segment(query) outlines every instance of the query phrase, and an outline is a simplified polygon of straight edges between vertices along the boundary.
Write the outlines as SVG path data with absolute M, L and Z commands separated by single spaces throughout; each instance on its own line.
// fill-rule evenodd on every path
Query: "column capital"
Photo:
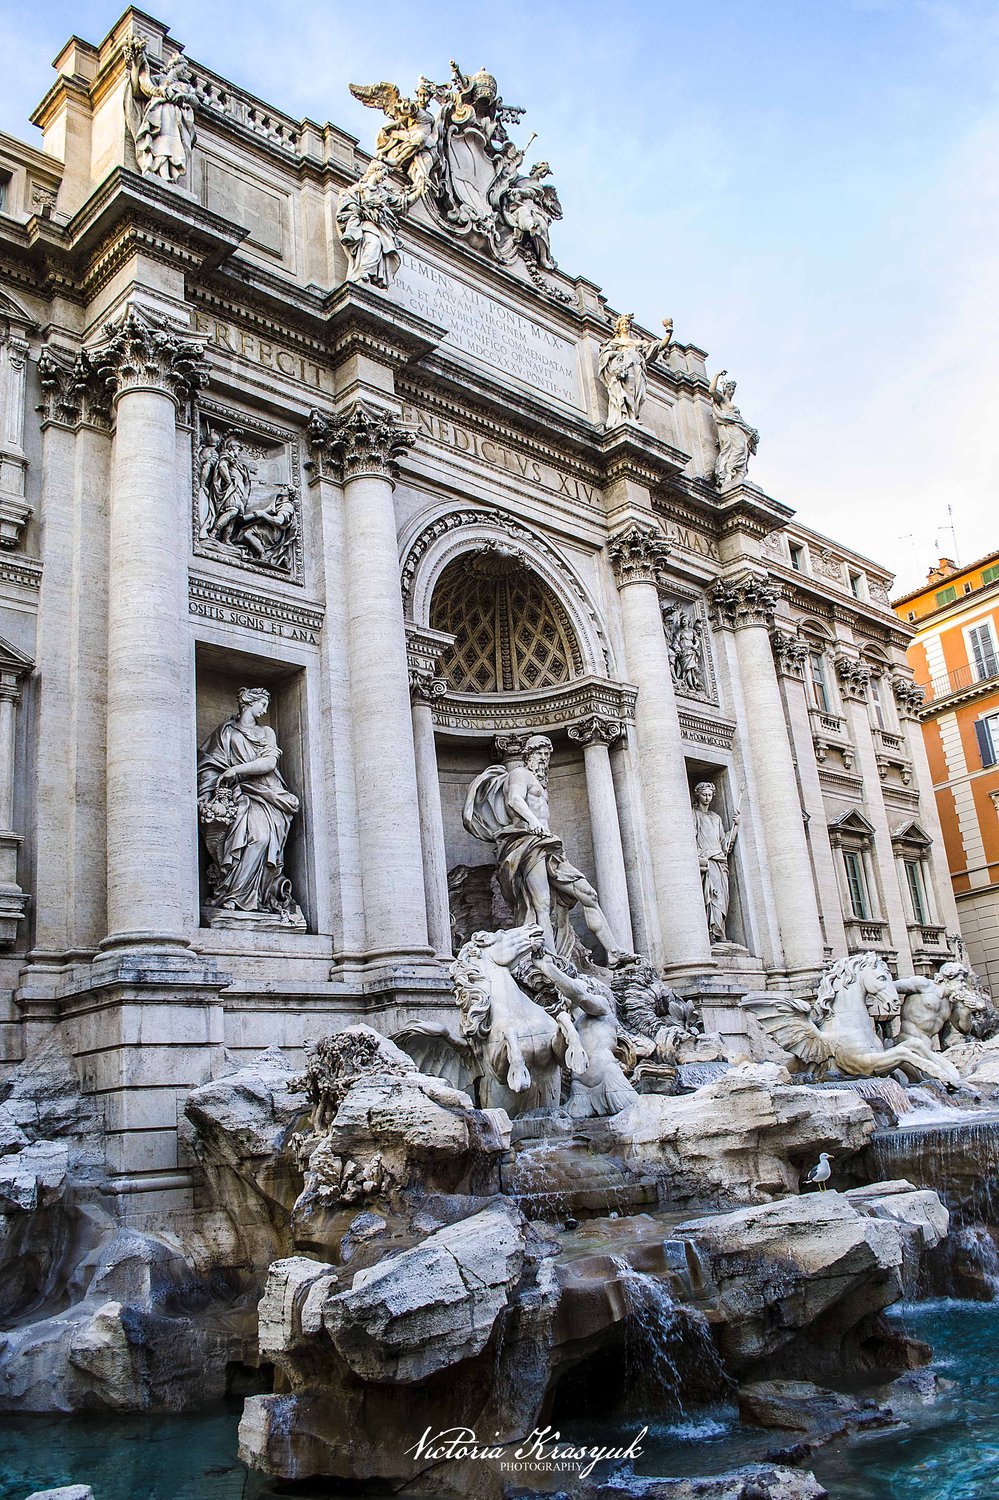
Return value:
M 606 546 L 619 590 L 633 583 L 656 583 L 659 573 L 664 569 L 670 553 L 670 548 L 662 531 L 657 525 L 635 523 L 611 537 Z
M 595 715 L 584 719 L 568 727 L 567 734 L 569 738 L 585 747 L 594 743 L 600 743 L 609 746 L 621 738 L 624 733 L 624 727 L 621 721 L 613 719 L 606 719 Z
M 735 578 L 719 577 L 710 587 L 709 592 L 716 626 L 736 630 L 752 626 L 760 626 L 770 629 L 774 623 L 774 614 L 780 598 L 780 590 L 768 573 L 747 572 Z
M 836 655 L 834 664 L 844 697 L 851 701 L 862 702 L 866 701 L 871 675 L 870 668 L 858 659 L 845 654 Z
M 332 478 L 342 483 L 363 476 L 375 476 L 394 481 L 399 472 L 398 461 L 414 444 L 417 435 L 412 429 L 402 425 L 394 414 L 380 408 L 359 402 L 330 415 L 314 408 L 309 417 L 308 438 L 316 467 L 321 476 Z
M 770 629 L 771 646 L 779 675 L 803 680 L 805 663 L 809 655 L 809 644 L 796 632 L 775 625 Z
M 924 689 L 916 684 L 913 680 L 900 674 L 893 674 L 891 680 L 892 690 L 900 712 L 903 717 L 918 719 L 925 702 Z
M 106 323 L 102 341 L 82 349 L 74 371 L 73 384 L 78 392 L 86 395 L 97 413 L 109 413 L 120 396 L 130 390 L 153 389 L 168 395 L 180 406 L 191 398 L 208 379 L 208 367 L 204 356 L 207 342 L 205 336 L 189 334 L 159 315 L 132 302 L 118 318 Z
M 410 667 L 409 672 L 409 680 L 411 695 L 414 701 L 432 704 L 448 692 L 448 683 L 446 679 L 435 675 L 430 670 Z

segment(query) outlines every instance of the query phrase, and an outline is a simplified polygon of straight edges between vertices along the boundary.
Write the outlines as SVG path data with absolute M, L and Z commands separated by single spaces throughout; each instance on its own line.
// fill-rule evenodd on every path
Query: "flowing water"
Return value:
M 994 1500 L 999 1492 L 999 1304 L 945 1300 L 903 1305 L 891 1314 L 903 1329 L 935 1347 L 933 1367 L 943 1384 L 935 1400 L 909 1416 L 906 1425 L 840 1441 L 812 1455 L 808 1463 L 836 1500 Z M 0 1500 L 23 1500 L 33 1490 L 77 1481 L 92 1485 L 97 1500 L 272 1500 L 271 1488 L 240 1465 L 235 1455 L 240 1402 L 208 1412 L 185 1416 L 0 1417 Z M 767 1450 L 794 1440 L 794 1435 L 741 1428 L 731 1403 L 678 1410 L 673 1403 L 657 1401 L 647 1415 L 651 1428 L 642 1458 L 618 1479 L 638 1496 L 648 1475 L 707 1475 L 762 1458 Z M 563 1434 L 590 1443 L 629 1440 L 637 1430 L 634 1413 L 610 1423 L 560 1424 Z M 646 1287 L 633 1287 L 650 1338 L 670 1331 L 679 1308 L 664 1300 L 656 1311 Z

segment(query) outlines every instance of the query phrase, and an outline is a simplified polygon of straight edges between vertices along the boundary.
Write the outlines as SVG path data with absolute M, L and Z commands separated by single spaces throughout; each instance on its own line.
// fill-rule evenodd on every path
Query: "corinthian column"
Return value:
M 663 954 L 653 956 L 673 968 L 703 969 L 711 964 L 710 942 L 703 899 L 700 868 L 693 828 L 682 740 L 656 580 L 670 549 L 656 526 L 635 523 L 613 537 L 607 546 L 621 597 L 621 608 L 628 676 L 639 690 L 636 705 L 636 738 L 656 900 L 663 939 Z
M 133 304 L 106 332 L 105 341 L 85 351 L 80 378 L 112 402 L 115 418 L 111 487 L 107 718 L 107 779 L 108 945 L 187 945 L 197 920 L 197 865 L 194 772 L 189 747 L 194 675 L 187 626 L 187 573 L 189 497 L 177 473 L 176 413 L 206 376 L 202 340 L 184 335 L 153 314 Z
M 391 413 L 359 403 L 329 417 L 313 412 L 309 435 L 320 460 L 338 472 L 344 494 L 344 554 L 350 688 L 357 784 L 358 826 L 367 956 L 390 958 L 428 949 L 428 933 L 417 775 L 393 490 L 398 458 L 413 442 L 413 434 L 399 425 Z
M 779 595 L 767 575 L 749 572 L 735 579 L 717 579 L 711 593 L 718 626 L 734 631 L 741 686 L 747 714 L 745 735 L 757 806 L 753 808 L 762 829 L 782 948 L 788 970 L 797 973 L 818 969 L 823 961 L 823 942 L 790 738 L 769 638 Z
M 597 893 L 601 906 L 619 947 L 633 952 L 634 943 L 622 840 L 609 747 L 623 736 L 623 725 L 617 721 L 593 716 L 568 728 L 568 737 L 582 745 L 589 807 Z

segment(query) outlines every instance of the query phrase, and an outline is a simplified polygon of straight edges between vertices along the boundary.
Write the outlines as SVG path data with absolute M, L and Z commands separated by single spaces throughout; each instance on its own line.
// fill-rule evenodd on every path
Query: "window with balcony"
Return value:
M 908 892 L 914 920 L 920 925 L 926 925 L 930 920 L 929 905 L 927 899 L 925 877 L 921 860 L 912 858 L 904 860 L 904 868 Z
M 842 854 L 852 915 L 859 920 L 866 921 L 870 920 L 872 915 L 870 893 L 862 855 L 858 850 L 844 850 Z
M 991 623 L 987 621 L 967 628 L 966 633 L 970 659 L 976 681 L 984 681 L 999 674 L 999 656 Z
M 879 670 L 873 670 L 869 687 L 869 694 L 872 718 L 879 730 L 890 732 L 892 727 L 889 715 L 885 677 Z
M 830 841 L 835 852 L 838 865 L 841 904 L 850 952 L 871 945 L 879 946 L 886 940 L 887 928 L 882 915 L 883 904 L 874 854 L 874 826 L 858 808 L 852 808 L 829 825 Z
M 809 655 L 809 679 L 814 706 L 824 713 L 832 713 L 832 702 L 829 683 L 826 659 L 821 651 L 812 651 Z

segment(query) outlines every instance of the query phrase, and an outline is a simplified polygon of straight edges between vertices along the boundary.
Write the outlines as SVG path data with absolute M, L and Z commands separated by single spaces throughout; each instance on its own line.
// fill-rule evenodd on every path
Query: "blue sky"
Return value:
M 525 129 L 539 132 L 534 152 L 549 159 L 566 214 L 552 236 L 561 267 L 601 284 L 610 302 L 654 328 L 669 314 L 679 339 L 697 344 L 738 380 L 738 403 L 762 435 L 750 477 L 813 524 L 896 569 L 900 588 L 918 582 L 936 549 L 953 551 L 946 506 L 952 505 L 961 560 L 999 548 L 999 350 L 996 332 L 999 291 L 999 9 L 994 0 L 689 0 L 443 5 L 431 0 L 379 0 L 378 5 L 319 0 L 268 4 L 145 0 L 192 56 L 295 116 L 335 120 L 372 146 L 378 118 L 350 99 L 346 83 L 389 79 L 408 89 L 420 73 L 443 78 L 454 56 L 466 71 L 488 66 L 508 102 L 526 106 Z M 0 2 L 5 73 L 0 129 L 36 140 L 26 117 L 49 85 L 51 59 L 71 32 L 99 42 L 122 5 Z

